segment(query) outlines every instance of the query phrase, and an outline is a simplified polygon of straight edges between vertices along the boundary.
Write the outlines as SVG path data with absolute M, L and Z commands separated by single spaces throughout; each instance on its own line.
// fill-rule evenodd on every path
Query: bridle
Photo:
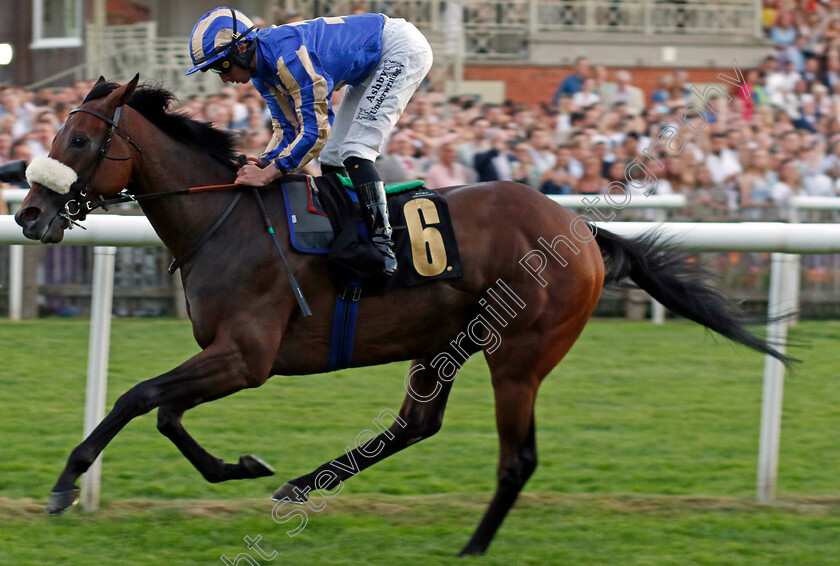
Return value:
M 101 205 L 86 200 L 88 195 L 91 181 L 95 175 L 104 159 L 115 161 L 127 161 L 131 159 L 130 155 L 126 157 L 115 157 L 108 155 L 110 145 L 115 135 L 121 138 L 143 155 L 141 148 L 128 136 L 118 131 L 119 122 L 121 117 L 122 105 L 116 108 L 112 120 L 99 112 L 80 106 L 70 111 L 70 115 L 80 112 L 88 113 L 109 125 L 109 129 L 103 140 L 98 152 L 98 156 L 90 169 L 89 173 L 84 181 L 79 180 L 70 187 L 70 198 L 65 204 L 63 217 L 70 222 L 70 227 L 74 224 L 78 225 L 76 218 L 80 216 L 85 217 L 87 213 Z M 100 194 L 100 202 L 105 201 Z
M 109 129 L 100 146 L 96 160 L 90 167 L 90 172 L 84 181 L 80 179 L 72 184 L 69 191 L 69 200 L 65 203 L 64 211 L 57 214 L 67 221 L 70 229 L 75 225 L 87 229 L 78 222 L 83 219 L 92 211 L 100 207 L 106 210 L 108 205 L 183 194 L 190 194 L 209 191 L 222 191 L 242 188 L 242 185 L 229 184 L 195 187 L 142 195 L 134 195 L 123 189 L 114 198 L 106 199 L 100 194 L 98 201 L 92 202 L 88 199 L 90 184 L 103 160 L 120 161 L 128 161 L 132 157 L 114 157 L 107 154 L 115 135 L 121 138 L 143 155 L 142 149 L 128 136 L 118 130 L 122 106 L 116 107 L 113 120 L 101 113 L 81 106 L 74 109 L 69 113 L 83 112 L 92 115 L 109 125 Z M 221 225 L 232 212 L 242 195 L 239 191 L 226 210 L 195 244 L 169 267 L 171 273 L 186 261 Z
M 108 154 L 109 147 L 114 136 L 120 137 L 138 151 L 141 155 L 145 155 L 141 148 L 128 136 L 122 133 L 118 129 L 122 106 L 116 108 L 113 120 L 101 113 L 84 107 L 77 107 L 69 113 L 83 112 L 94 116 L 109 125 L 110 127 L 98 151 L 98 156 L 84 182 L 78 180 L 70 188 L 70 198 L 65 205 L 65 210 L 60 215 L 70 222 L 71 228 L 74 224 L 83 228 L 77 221 L 77 217 L 83 218 L 90 212 L 98 208 L 103 208 L 107 210 L 107 206 L 111 205 L 176 195 L 196 193 L 200 192 L 229 190 L 242 187 L 234 184 L 204 186 L 142 195 L 134 195 L 129 193 L 124 189 L 112 199 L 106 199 L 99 195 L 99 200 L 93 202 L 87 199 L 90 183 L 97 171 L 104 158 L 113 161 L 128 161 L 132 157 L 113 157 Z

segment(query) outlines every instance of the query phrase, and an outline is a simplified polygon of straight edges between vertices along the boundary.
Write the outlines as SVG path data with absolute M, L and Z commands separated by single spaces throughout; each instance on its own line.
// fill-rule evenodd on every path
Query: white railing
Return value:
M 800 216 L 799 211 L 808 210 L 817 210 L 840 211 L 840 197 L 797 196 L 791 199 L 791 222 L 800 222 Z
M 656 228 L 661 238 L 674 241 L 677 249 L 685 251 L 732 252 L 774 252 L 792 254 L 827 254 L 840 253 L 840 224 L 794 224 L 778 222 L 672 222 L 666 223 L 644 222 L 595 222 L 596 226 L 624 237 L 638 237 L 646 231 Z M 105 214 L 90 215 L 85 221 L 86 230 L 76 229 L 66 231 L 61 245 L 104 246 L 156 246 L 162 244 L 146 218 L 142 216 L 120 216 Z M 0 219 L 0 245 L 40 245 L 40 243 L 24 238 L 12 215 L 2 215 Z
M 649 210 L 654 212 L 653 220 L 657 222 L 663 222 L 667 220 L 667 211 L 681 209 L 687 207 L 687 198 L 681 194 L 659 195 L 653 194 L 644 198 L 630 199 L 625 205 L 617 203 L 621 206 L 616 206 L 615 197 L 611 203 L 602 195 L 547 195 L 550 199 L 567 208 L 578 210 L 585 209 L 609 210 L 615 212 L 622 208 Z
M 784 351 L 788 323 L 778 315 L 790 311 L 795 303 L 795 289 L 787 275 L 792 253 L 840 253 L 840 224 L 730 223 L 673 223 L 611 222 L 597 223 L 598 227 L 626 237 L 637 237 L 654 228 L 658 229 L 661 236 L 677 243 L 679 249 L 694 251 L 726 251 L 773 252 L 768 312 L 771 321 L 767 330 L 768 339 Z M 95 245 L 87 393 L 86 400 L 85 434 L 91 430 L 103 417 L 107 374 L 109 337 L 115 246 L 141 246 L 162 245 L 146 217 L 95 215 L 86 219 L 87 231 L 75 230 L 66 233 L 63 245 Z M 759 447 L 757 497 L 760 502 L 772 501 L 775 495 L 780 429 L 784 366 L 772 356 L 766 356 Z M 83 479 L 83 506 L 88 509 L 97 508 L 100 471 L 99 465 L 95 464 Z M 0 216 L 0 244 L 35 244 L 24 238 L 11 216 Z

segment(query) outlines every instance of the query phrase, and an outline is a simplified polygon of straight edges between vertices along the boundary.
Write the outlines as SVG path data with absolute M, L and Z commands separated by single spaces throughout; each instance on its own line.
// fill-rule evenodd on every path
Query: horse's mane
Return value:
M 209 123 L 196 120 L 182 113 L 170 111 L 169 106 L 178 98 L 171 92 L 156 84 L 147 84 L 137 87 L 127 104 L 138 112 L 169 136 L 191 147 L 202 151 L 220 161 L 230 164 L 235 158 L 236 134 L 215 128 Z M 96 84 L 85 98 L 83 102 L 104 98 L 119 86 L 117 83 L 103 81 Z

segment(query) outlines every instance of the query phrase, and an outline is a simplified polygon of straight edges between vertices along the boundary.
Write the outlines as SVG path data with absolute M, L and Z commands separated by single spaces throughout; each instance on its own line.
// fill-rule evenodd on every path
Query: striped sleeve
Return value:
M 297 125 L 297 135 L 275 156 L 269 154 L 269 158 L 273 159 L 282 168 L 289 171 L 302 167 L 318 155 L 325 144 L 329 135 L 333 118 L 333 113 L 329 100 L 331 90 L 322 70 L 314 65 L 305 46 L 301 46 L 296 52 L 296 56 L 286 62 L 283 57 L 279 58 L 276 66 L 278 78 L 288 91 L 288 96 L 291 102 L 294 120 Z
M 280 152 L 290 144 L 297 135 L 296 123 L 288 97 L 275 88 L 267 87 L 255 80 L 254 85 L 266 102 L 272 118 L 271 122 L 273 133 L 268 145 L 260 156 L 260 160 L 266 164 L 274 160 Z

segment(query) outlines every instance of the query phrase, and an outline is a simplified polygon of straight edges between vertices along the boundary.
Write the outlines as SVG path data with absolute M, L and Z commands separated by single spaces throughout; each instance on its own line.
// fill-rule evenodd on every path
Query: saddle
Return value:
M 397 274 L 389 278 L 382 278 L 384 264 L 381 254 L 368 239 L 367 227 L 362 219 L 358 198 L 349 179 L 332 174 L 316 178 L 309 176 L 286 176 L 282 187 L 292 248 L 300 252 L 325 255 L 337 287 L 336 305 L 333 318 L 328 366 L 330 371 L 351 366 L 359 301 L 362 297 L 378 295 L 393 289 L 412 286 L 438 279 L 460 277 L 462 273 L 459 253 L 446 201 L 438 192 L 423 187 L 420 181 L 386 187 L 389 213 L 393 230 L 394 249 L 398 262 Z
M 439 193 L 424 187 L 421 180 L 386 187 L 395 251 L 400 268 L 392 278 L 382 278 L 383 261 L 380 253 L 368 239 L 367 229 L 362 219 L 357 196 L 349 179 L 333 174 L 316 178 L 309 176 L 287 176 L 282 186 L 291 245 L 298 252 L 327 256 L 328 264 L 339 291 L 348 285 L 360 288 L 361 296 L 373 296 L 398 288 L 408 287 L 443 278 L 461 277 L 461 264 L 447 203 Z

